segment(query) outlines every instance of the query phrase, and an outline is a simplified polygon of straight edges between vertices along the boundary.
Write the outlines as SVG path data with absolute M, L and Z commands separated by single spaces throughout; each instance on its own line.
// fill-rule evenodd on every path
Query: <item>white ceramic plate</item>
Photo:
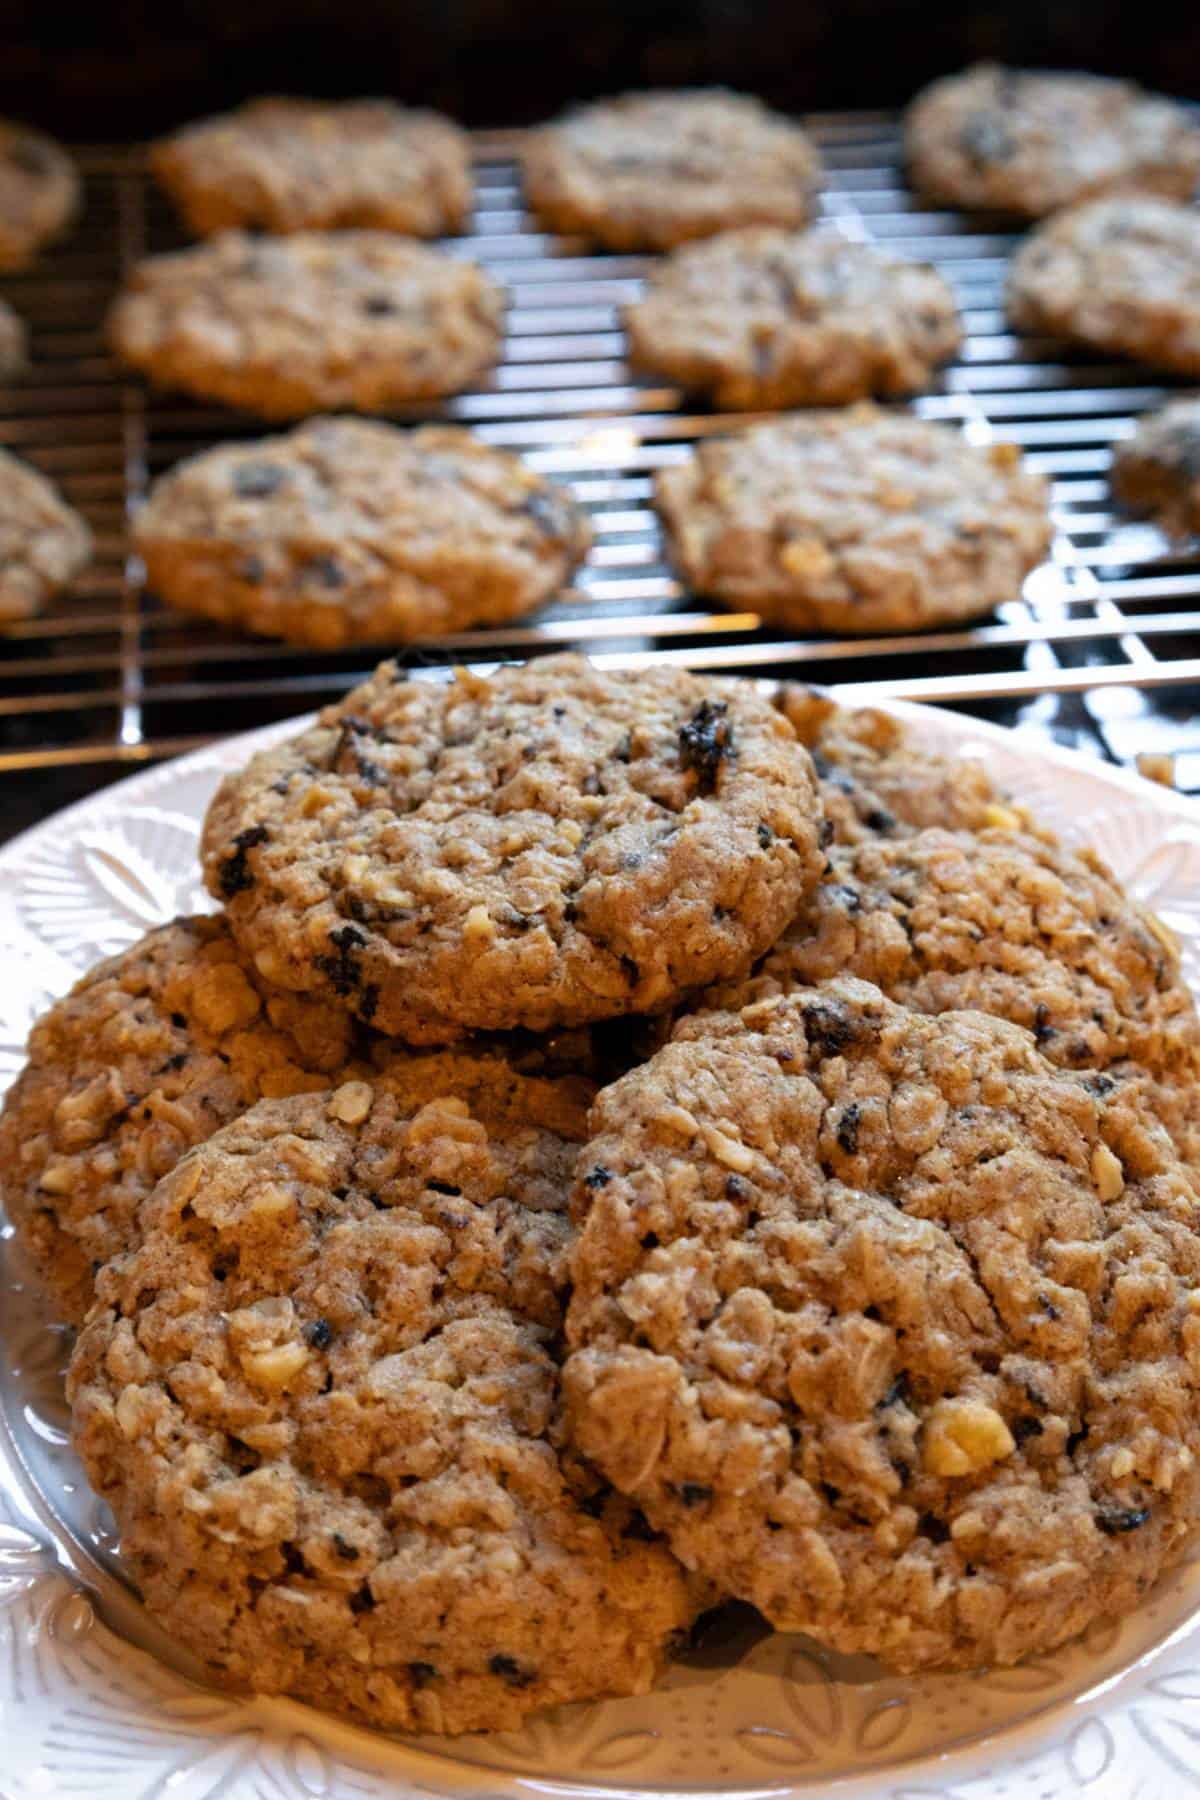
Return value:
M 1097 1628 L 1054 1657 L 990 1675 L 935 1678 L 890 1677 L 865 1658 L 830 1658 L 802 1637 L 768 1637 L 739 1657 L 731 1644 L 711 1669 L 679 1664 L 648 1698 L 564 1708 L 515 1734 L 447 1742 L 387 1739 L 285 1701 L 241 1701 L 205 1688 L 181 1652 L 152 1627 L 122 1579 L 107 1511 L 91 1497 L 67 1443 L 61 1376 L 67 1339 L 43 1320 L 6 1234 L 0 1254 L 0 1800 L 81 1793 L 99 1800 L 286 1800 L 304 1796 L 465 1795 L 480 1800 L 556 1795 L 639 1796 L 666 1792 L 759 1795 L 809 1789 L 865 1800 L 1155 1800 L 1200 1792 L 1200 1561 L 1174 1574 L 1131 1621 Z M 141 774 L 51 819 L 0 852 L 0 1087 L 16 1072 L 32 1017 L 92 963 L 178 913 L 207 907 L 196 867 L 197 826 L 218 777 L 256 748 L 296 729 L 293 721 Z M 931 709 L 897 708 L 932 745 L 983 758 L 994 776 L 1072 842 L 1090 842 L 1183 939 L 1189 980 L 1200 992 L 1200 809 L 1174 794 L 1019 736 Z

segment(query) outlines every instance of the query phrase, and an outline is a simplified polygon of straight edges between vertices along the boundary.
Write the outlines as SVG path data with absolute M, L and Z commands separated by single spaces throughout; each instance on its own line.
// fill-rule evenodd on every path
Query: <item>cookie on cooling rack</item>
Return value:
M 1096 200 L 1054 215 L 1026 238 L 1012 260 L 1008 285 L 1008 313 L 1019 330 L 1050 334 L 1106 351 L 1127 355 L 1153 366 L 1185 373 L 1200 373 L 1200 210 L 1167 201 L 1134 197 Z
M 1110 474 L 1111 488 L 1118 503 L 1134 514 L 1152 517 L 1172 535 L 1181 537 L 1200 532 L 1200 398 L 1192 397 L 1174 401 L 1142 417 L 1132 438 L 1124 441 L 1115 448 Z
M 961 326 L 952 290 L 931 265 L 899 262 L 871 247 L 834 235 L 792 233 L 768 227 L 750 227 L 681 248 L 650 273 L 646 294 L 624 310 L 632 366 L 664 376 L 728 409 L 778 408 L 913 393 L 927 386 L 934 371 L 953 356 L 961 341 Z
M 181 463 L 155 484 L 134 532 L 150 585 L 169 605 L 242 628 L 325 649 L 355 643 L 396 642 L 513 618 L 533 609 L 560 589 L 585 554 L 591 537 L 586 516 L 565 491 L 529 470 L 519 459 L 452 427 L 428 427 L 405 433 L 380 422 L 344 418 L 314 420 L 284 437 L 225 445 Z
M 811 763 L 782 716 L 747 685 L 702 680 L 676 668 L 604 673 L 575 655 L 504 667 L 488 680 L 463 672 L 449 684 L 409 681 L 390 663 L 296 738 L 257 756 L 223 783 L 207 815 L 202 845 L 207 885 L 226 904 L 234 933 L 267 979 L 281 987 L 330 996 L 382 1030 L 419 1043 L 451 1040 L 471 1030 L 544 1029 L 665 1008 L 695 983 L 743 972 L 777 937 L 821 873 L 820 821 Z
M 184 918 L 159 929 L 90 971 L 32 1027 L 26 1066 L 5 1098 L 0 1117 L 0 1197 L 24 1250 L 61 1318 L 78 1324 L 91 1304 L 95 1268 L 128 1246 L 138 1205 L 180 1156 L 258 1100 L 325 1086 L 350 1064 L 355 1049 L 350 1021 L 342 1011 L 267 989 L 220 919 Z
M 434 112 L 405 108 L 381 99 L 335 103 L 293 98 L 259 98 L 228 114 L 192 123 L 151 148 L 151 168 L 190 228 L 199 237 L 237 226 L 283 234 L 312 229 L 375 227 L 418 237 L 436 237 L 464 229 L 472 198 L 469 142 L 455 124 Z
M 75 165 L 66 151 L 52 139 L 21 124 L 0 118 L 0 271 L 22 269 L 30 263 L 44 244 L 61 234 L 72 221 L 80 201 L 80 184 Z
M 24 322 L 12 307 L 0 299 L 0 381 L 11 381 L 25 372 L 28 364 L 28 335 Z
M 387 1083 L 348 1082 L 332 1094 L 260 1105 L 185 1159 L 144 1207 L 142 1244 L 101 1272 L 97 1304 L 79 1340 L 69 1375 L 75 1442 L 93 1483 L 115 1509 L 125 1557 L 152 1614 L 227 1683 L 296 1696 L 388 1728 L 452 1733 L 516 1727 L 530 1711 L 574 1700 L 647 1691 L 672 1639 L 696 1611 L 688 1579 L 640 1517 L 562 1450 L 557 1347 L 575 1134 L 519 1082 L 498 1104 L 486 1080 L 473 1087 L 463 1059 L 455 1079 L 419 1108 Z
M 1002 1666 L 1053 1648 L 1098 1619 L 1127 1613 L 1190 1540 L 1200 1489 L 1200 1405 L 1193 1373 L 1200 1350 L 1200 1202 L 1161 1128 L 1147 1121 L 1120 1081 L 1056 1071 L 1021 1029 L 973 1011 L 928 1017 L 892 1004 L 869 985 L 845 979 L 745 1009 L 685 1021 L 676 1040 L 598 1097 L 574 1192 L 579 1221 L 564 1377 L 569 1428 L 579 1449 L 665 1533 L 682 1561 L 759 1607 L 778 1628 L 802 1630 L 840 1652 L 877 1654 L 897 1668 Z
M 39 612 L 50 598 L 74 579 L 90 559 L 92 548 L 91 532 L 83 518 L 64 501 L 51 482 L 31 466 L 0 448 L 0 624 L 22 620 Z
M 933 825 L 975 832 L 997 822 L 1029 825 L 994 786 L 982 764 L 970 758 L 941 754 L 917 742 L 910 731 L 893 716 L 873 708 L 842 708 L 820 689 L 791 681 L 780 686 L 774 699 L 811 755 L 831 843 L 854 844 L 866 839 L 908 837 Z
M 1044 557 L 1052 538 L 1046 483 L 1023 467 L 1015 446 L 974 447 L 955 429 L 867 406 L 767 423 L 732 437 L 703 441 L 686 462 L 660 470 L 655 491 L 671 554 L 683 579 L 697 591 L 733 608 L 751 608 L 767 620 L 793 629 L 856 633 L 903 632 L 978 616 L 1019 595 L 1024 576 Z
M 109 335 L 118 356 L 157 384 L 277 419 L 337 408 L 374 412 L 459 391 L 490 369 L 499 354 L 504 310 L 504 292 L 475 265 L 386 232 L 299 233 L 269 240 L 229 230 L 189 250 L 150 258 L 135 269 L 109 315 Z
M 1185 200 L 1193 194 L 1200 174 L 1200 128 L 1184 107 L 1125 82 L 1086 74 L 1015 70 L 991 64 L 981 64 L 934 83 L 913 101 L 905 123 L 905 151 L 913 182 L 929 200 L 960 207 L 994 209 L 1036 218 L 1078 201 L 1113 192 L 1142 192 Z
M 751 98 L 720 89 L 638 92 L 584 106 L 530 135 L 523 157 L 525 191 L 537 219 L 552 231 L 582 234 L 609 248 L 659 250 L 738 226 L 759 223 L 798 227 L 808 223 L 817 210 L 821 162 L 806 132 Z

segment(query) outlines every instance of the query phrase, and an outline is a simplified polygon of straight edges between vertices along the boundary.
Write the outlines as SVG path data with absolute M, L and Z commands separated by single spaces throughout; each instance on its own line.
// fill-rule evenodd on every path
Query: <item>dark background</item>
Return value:
M 898 4 L 850 0 L 818 6 L 799 0 L 587 0 L 565 5 L 548 0 L 286 0 L 94 0 L 87 13 L 56 0 L 0 0 L 0 112 L 41 123 L 71 141 L 122 140 L 171 128 L 187 118 L 264 91 L 341 95 L 376 93 L 444 108 L 474 127 L 530 123 L 570 101 L 629 86 L 720 81 L 748 89 L 789 110 L 896 106 L 930 77 L 982 56 L 1027 65 L 1080 66 L 1127 75 L 1168 92 L 1200 98 L 1200 7 L 1015 0 L 1008 5 Z

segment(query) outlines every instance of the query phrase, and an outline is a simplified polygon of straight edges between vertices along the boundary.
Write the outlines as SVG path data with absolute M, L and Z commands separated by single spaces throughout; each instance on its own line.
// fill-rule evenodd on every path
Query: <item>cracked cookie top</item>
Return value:
M 334 103 L 282 97 L 257 98 L 229 114 L 194 122 L 151 148 L 151 167 L 193 232 L 201 236 L 239 225 L 275 233 L 354 227 L 380 228 L 419 237 L 435 237 L 464 229 L 471 206 L 470 146 L 466 136 L 449 120 L 431 111 L 405 108 L 381 99 Z
M 828 877 L 746 983 L 705 997 L 723 1010 L 847 973 L 877 985 L 889 998 L 926 1013 L 974 1008 L 1029 1029 L 1048 1060 L 1064 1068 L 1103 1069 L 1129 1058 L 1150 1070 L 1200 1074 L 1200 1019 L 1181 972 L 1178 945 L 1166 926 L 1124 894 L 1095 852 L 1065 848 L 1021 831 L 1014 817 L 1014 829 L 988 828 L 976 834 L 932 828 L 900 841 L 871 840 L 831 850 Z
M 583 1120 L 552 1098 L 552 1085 L 474 1075 L 470 1058 L 431 1058 L 448 1071 L 417 1103 L 388 1080 L 346 1082 L 333 1093 L 262 1103 L 183 1160 L 145 1206 L 141 1245 L 106 1267 L 69 1373 L 76 1443 L 97 1489 L 115 1508 L 123 1550 L 151 1611 L 225 1682 L 300 1697 L 394 1729 L 446 1732 L 512 1728 L 537 1707 L 649 1688 L 673 1635 L 690 1621 L 693 1587 L 642 1518 L 561 1448 L 558 1355 L 567 1190 Z
M 976 446 L 953 427 L 864 405 L 795 415 L 701 442 L 686 460 L 658 471 L 654 494 L 673 562 L 690 587 L 730 608 L 750 608 L 769 621 L 802 630 L 857 633 L 904 632 L 979 615 L 1020 594 L 1024 578 L 1048 551 L 1052 536 L 1047 483 L 1025 465 L 1015 444 Z
M 1088 74 L 1015 70 L 992 64 L 981 64 L 934 83 L 914 100 L 906 119 L 905 149 L 914 183 L 929 199 L 969 208 L 997 209 L 1035 218 L 1100 194 L 1132 190 L 1188 200 L 1200 175 L 1200 132 L 1184 107 L 1129 83 Z
M 926 748 L 896 717 L 874 708 L 844 708 L 818 688 L 787 681 L 776 691 L 775 702 L 812 755 L 821 801 L 835 844 L 852 844 L 867 839 L 907 837 L 930 826 L 976 831 L 993 822 L 1000 813 L 1009 821 L 1013 813 L 979 761 Z
M 962 331 L 953 291 L 932 265 L 901 261 L 837 234 L 798 233 L 753 226 L 680 249 L 651 271 L 644 296 L 627 306 L 623 316 L 633 365 L 710 396 L 718 407 L 734 410 L 837 403 L 918 392 L 959 347 Z
M 720 89 L 642 91 L 583 106 L 530 135 L 523 157 L 525 187 L 533 211 L 552 231 L 582 233 L 608 248 L 657 250 L 742 225 L 757 223 L 796 227 L 806 224 L 816 211 L 821 162 L 805 131 L 754 99 Z
M 1117 1079 L 1056 1071 L 1019 1028 L 972 1011 L 925 1017 L 891 1003 L 868 984 L 843 979 L 731 1012 L 685 1020 L 671 1044 L 600 1094 L 574 1189 L 580 1235 L 573 1253 L 565 1391 L 575 1444 L 666 1533 L 681 1560 L 757 1606 L 780 1628 L 805 1630 L 840 1651 L 877 1653 L 896 1667 L 1003 1665 L 1063 1642 L 1096 1618 L 1128 1612 L 1190 1536 L 1200 1480 L 1200 1202 L 1163 1133 Z
M 150 583 L 172 606 L 323 649 L 349 643 L 400 641 L 509 619 L 540 604 L 560 587 L 586 552 L 591 536 L 585 515 L 565 490 L 532 471 L 517 458 L 453 427 L 431 426 L 405 432 L 378 421 L 327 417 L 309 422 L 287 435 L 220 446 L 181 463 L 155 483 L 134 527 Z
M 353 1024 L 341 1010 L 267 988 L 237 947 L 223 919 L 178 918 L 93 968 L 33 1025 L 27 1064 L 6 1096 L 0 1114 L 0 1187 L 5 1211 L 60 1317 L 78 1324 L 92 1302 L 94 1270 L 131 1242 L 138 1206 L 184 1153 L 259 1100 L 326 1086 L 355 1056 Z
M 505 303 L 503 290 L 475 264 L 383 231 L 304 232 L 268 239 L 229 229 L 190 249 L 148 258 L 134 269 L 110 310 L 107 333 L 119 357 L 157 384 L 279 420 L 342 408 L 385 413 L 404 403 L 458 392 L 491 367 L 499 353 Z
M 1053 335 L 1185 374 L 1200 374 L 1200 212 L 1193 206 L 1138 195 L 1090 201 L 1052 215 L 1023 240 L 1011 261 L 1007 287 L 1007 315 L 1019 330 Z
M 607 673 L 572 655 L 503 668 L 487 680 L 464 672 L 448 685 L 408 680 L 389 663 L 299 737 L 253 758 L 245 771 L 226 778 L 207 815 L 202 848 L 209 889 L 226 904 L 232 929 L 267 981 L 336 998 L 370 1024 L 415 1042 L 448 1041 L 470 1030 L 533 1029 L 664 1009 L 692 985 L 742 973 L 777 937 L 822 872 L 819 811 L 810 760 L 781 714 L 750 688 L 663 669 Z

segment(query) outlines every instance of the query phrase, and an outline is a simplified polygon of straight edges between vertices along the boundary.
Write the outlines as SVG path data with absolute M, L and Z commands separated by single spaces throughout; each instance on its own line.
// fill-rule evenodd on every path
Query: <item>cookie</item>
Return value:
M 866 839 L 907 837 L 934 825 L 974 832 L 999 821 L 1033 829 L 1027 818 L 1009 804 L 977 760 L 934 752 L 919 744 L 897 718 L 873 708 L 842 708 L 822 691 L 800 683 L 781 683 L 774 699 L 811 755 L 831 842 L 851 845 Z
M 898 1003 L 929 1014 L 973 1008 L 1029 1029 L 1046 1060 L 1062 1068 L 1105 1070 L 1124 1062 L 1200 1084 L 1200 1020 L 1180 968 L 1178 945 L 1166 927 L 1124 893 L 1098 855 L 1031 836 L 1018 826 L 970 833 L 933 828 L 899 841 L 876 839 L 830 849 L 830 871 L 813 898 L 745 984 L 706 996 L 706 1004 L 735 1010 L 764 997 L 812 986 L 843 973 L 869 981 Z
M 952 358 L 961 343 L 961 325 L 952 290 L 932 265 L 899 262 L 874 248 L 844 238 L 753 227 L 682 248 L 650 272 L 646 294 L 624 310 L 631 366 L 664 377 L 728 410 L 775 409 L 915 393 L 928 385 L 934 370 Z
M 205 237 L 234 226 L 281 234 L 332 228 L 366 227 L 431 238 L 463 230 L 470 214 L 472 193 L 469 140 L 451 121 L 431 111 L 408 109 L 380 99 L 337 103 L 273 97 L 255 100 L 228 114 L 193 123 L 151 147 L 150 166 L 194 235 Z
M 1019 330 L 1048 334 L 1186 374 L 1200 373 L 1200 209 L 1153 199 L 1101 199 L 1057 214 L 1031 233 L 1018 249 L 1010 268 L 1007 293 L 1008 316 Z
M 543 1122 L 537 1104 L 518 1092 L 504 1109 L 452 1086 L 416 1110 L 386 1084 L 353 1081 L 331 1094 L 261 1104 L 183 1161 L 144 1208 L 142 1245 L 101 1272 L 96 1307 L 79 1340 L 69 1375 L 76 1448 L 121 1525 L 123 1554 L 153 1615 L 224 1683 L 300 1698 L 393 1729 L 451 1733 L 515 1727 L 534 1710 L 578 1699 L 644 1692 L 693 1607 L 684 1574 L 634 1511 L 615 1502 L 561 1446 L 557 1337 L 568 1222 L 563 1208 L 577 1144 Z
M 449 684 L 410 681 L 390 663 L 299 736 L 258 756 L 220 787 L 205 822 L 202 849 L 208 888 L 224 902 L 238 940 L 273 985 L 332 997 L 381 1030 L 417 1042 L 449 1041 L 471 1030 L 543 1029 L 665 1008 L 708 969 L 741 972 L 777 937 L 821 873 L 818 808 L 809 759 L 776 709 L 746 686 L 699 679 L 675 668 L 605 673 L 574 655 L 503 667 L 488 680 L 463 671 Z
M 568 580 L 591 541 L 586 516 L 564 490 L 530 471 L 519 459 L 452 427 L 429 427 L 406 433 L 383 423 L 343 418 L 312 421 L 285 437 L 225 445 L 181 463 L 154 485 L 134 531 L 149 585 L 171 606 L 238 627 L 321 648 L 408 639 L 508 620 L 538 607 Z
M 89 561 L 92 550 L 91 532 L 83 518 L 63 500 L 53 483 L 30 465 L 0 449 L 0 623 L 16 622 L 39 613 L 47 601 L 74 579 Z
M 79 207 L 80 185 L 75 165 L 66 151 L 52 139 L 19 123 L 0 119 L 0 272 L 26 268 L 44 244 L 61 234 L 73 219 Z
M 1141 418 L 1133 437 L 1116 445 L 1109 477 L 1113 495 L 1119 504 L 1134 514 L 1151 517 L 1173 536 L 1183 537 L 1200 532 L 1200 399 L 1192 397 L 1173 401 Z
M 539 222 L 551 231 L 582 235 L 614 250 L 659 250 L 742 225 L 758 223 L 792 227 L 805 226 L 817 211 L 821 161 L 805 131 L 751 98 L 719 89 L 637 92 L 584 106 L 530 134 L 522 157 L 526 196 Z
M 764 620 L 793 629 L 849 633 L 904 632 L 977 617 L 1020 595 L 1023 578 L 1045 556 L 1052 539 L 1046 482 L 1023 467 L 1015 445 L 975 447 L 953 428 L 865 406 L 768 423 L 727 438 L 704 440 L 687 460 L 658 471 L 655 500 L 680 577 L 698 592 L 734 609 L 753 608 Z
M 1127 1614 L 1191 1538 L 1200 1490 L 1200 1307 L 1200 1202 L 1161 1128 L 1146 1120 L 1119 1081 L 1054 1070 L 1023 1030 L 973 1011 L 927 1017 L 889 1003 L 870 985 L 844 979 L 733 1013 L 686 1021 L 681 1038 L 600 1095 L 573 1196 L 579 1219 L 563 1385 L 575 1444 L 664 1531 L 682 1561 L 758 1607 L 778 1628 L 805 1631 L 839 1652 L 876 1654 L 898 1669 L 1005 1665 L 1050 1650 L 1097 1620 Z
M 154 931 L 120 954 L 101 963 L 40 1018 L 30 1034 L 27 1065 L 6 1096 L 0 1116 L 0 1200 L 59 1318 L 78 1324 L 92 1302 L 94 1270 L 129 1246 L 138 1205 L 184 1153 L 260 1099 L 324 1087 L 351 1062 L 356 1047 L 346 1014 L 289 994 L 271 993 L 236 947 L 222 919 L 185 917 Z
M 1200 174 L 1200 132 L 1186 108 L 1128 83 L 1087 74 L 1020 71 L 983 63 L 932 84 L 910 105 L 905 126 L 905 150 L 912 180 L 928 200 L 953 206 L 999 210 L 1035 218 L 1081 200 L 1116 192 L 1139 192 L 1186 200 L 1193 194 Z
M 0 381 L 8 382 L 25 373 L 28 365 L 28 335 L 23 320 L 6 302 L 0 299 Z
M 499 354 L 504 308 L 503 291 L 475 265 L 384 232 L 299 233 L 272 241 L 230 230 L 190 250 L 150 258 L 135 269 L 109 315 L 109 336 L 119 357 L 156 383 L 275 419 L 336 408 L 382 413 L 404 403 L 455 393 L 489 370 Z

